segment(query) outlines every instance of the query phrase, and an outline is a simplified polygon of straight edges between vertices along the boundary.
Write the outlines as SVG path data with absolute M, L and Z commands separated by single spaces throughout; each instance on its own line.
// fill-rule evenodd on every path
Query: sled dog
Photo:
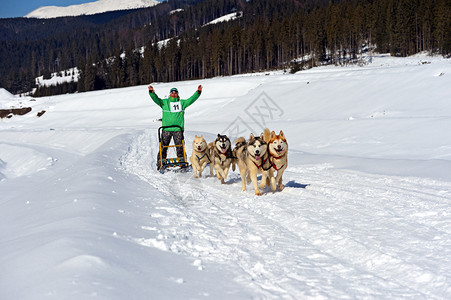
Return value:
M 242 191 L 246 191 L 246 187 L 247 185 L 251 180 L 249 175 L 249 171 L 247 167 L 247 143 L 244 137 L 239 137 L 239 138 L 235 140 L 235 145 L 232 153 L 233 153 L 234 158 L 232 162 L 233 165 L 238 165 L 238 167 L 240 174 L 242 185 Z
M 269 171 L 270 184 L 273 191 L 275 191 L 278 186 L 281 191 L 284 187 L 282 183 L 282 178 L 283 174 L 287 167 L 287 162 L 288 144 L 282 129 L 278 135 L 273 131 L 271 132 L 266 128 L 264 132 L 264 138 L 268 145 L 269 158 L 271 167 Z M 277 171 L 277 174 L 274 178 L 275 171 Z
M 233 159 L 230 139 L 225 135 L 218 134 L 218 135 L 215 141 L 209 144 L 210 151 L 211 155 L 212 164 L 209 166 L 213 165 L 214 170 L 215 168 L 217 178 L 223 183 L 227 177 Z
M 264 188 L 268 179 L 268 172 L 270 168 L 269 155 L 267 149 L 267 144 L 264 140 L 263 132 L 259 137 L 256 137 L 251 133 L 247 145 L 242 145 L 243 137 L 236 140 L 236 158 L 238 166 L 240 170 L 243 191 L 246 190 L 246 185 L 250 178 L 253 184 L 256 195 L 261 195 L 258 185 L 257 176 L 258 174 L 262 174 L 262 180 L 261 178 L 260 188 Z
M 206 141 L 201 134 L 200 138 L 196 135 L 193 141 L 192 146 L 192 154 L 190 158 L 191 163 L 193 167 L 194 173 L 194 178 L 202 177 L 202 173 L 208 163 L 211 163 L 209 151 L 208 146 Z M 210 168 L 210 175 L 213 176 L 212 168 Z

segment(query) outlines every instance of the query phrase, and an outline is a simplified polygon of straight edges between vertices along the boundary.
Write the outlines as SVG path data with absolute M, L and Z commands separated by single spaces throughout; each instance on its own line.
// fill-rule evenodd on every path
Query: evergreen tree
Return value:
M 170 81 L 200 78 L 291 67 L 292 60 L 311 56 L 310 66 L 330 62 L 338 64 L 357 58 L 361 54 L 363 44 L 376 45 L 377 51 L 404 56 L 427 50 L 432 54 L 451 55 L 451 2 L 447 0 L 264 0 L 255 1 L 235 0 L 169 0 L 154 7 L 135 11 L 109 13 L 101 15 L 50 19 L 45 21 L 18 18 L 7 23 L 0 19 L 0 85 L 13 92 L 27 91 L 34 86 L 33 78 L 77 66 L 82 73 L 77 86 L 78 91 L 128 86 L 158 81 Z M 205 26 L 209 21 L 233 11 L 244 13 L 234 21 Z M 62 93 L 72 88 L 68 85 L 59 85 L 55 87 L 40 87 L 36 93 Z M 183 11 L 170 14 L 171 9 L 183 7 Z M 159 42 L 170 38 L 163 47 Z M 306 67 L 304 61 L 298 68 Z M 138 50 L 145 45 L 144 52 Z

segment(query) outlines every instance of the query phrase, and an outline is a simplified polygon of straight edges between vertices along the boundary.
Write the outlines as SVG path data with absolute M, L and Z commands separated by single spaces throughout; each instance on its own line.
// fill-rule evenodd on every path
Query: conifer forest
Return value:
M 169 0 L 149 8 L 105 13 L 91 16 L 67 17 L 48 19 L 32 19 L 24 18 L 0 19 L 0 86 L 14 93 L 28 92 L 36 87 L 34 79 L 39 76 L 49 77 L 51 73 L 77 67 L 81 74 L 78 81 L 49 87 L 41 87 L 35 90 L 34 97 L 115 88 L 161 82 L 206 78 L 281 69 L 293 72 L 323 64 L 339 64 L 359 63 L 360 56 L 365 52 L 386 53 L 396 56 L 407 56 L 426 51 L 433 55 L 451 56 L 451 1 L 447 0 L 200 0 Z M 212 20 L 231 13 L 236 17 L 228 22 L 208 24 Z

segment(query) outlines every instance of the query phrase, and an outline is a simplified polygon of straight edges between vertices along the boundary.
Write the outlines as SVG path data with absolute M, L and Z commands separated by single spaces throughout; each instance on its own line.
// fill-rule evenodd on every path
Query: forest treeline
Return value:
M 3 68 L 4 52 L 9 54 L 24 62 L 20 67 L 8 68 L 9 72 L 0 83 L 4 87 L 13 92 L 30 90 L 32 79 L 45 72 L 63 70 L 75 66 L 82 72 L 76 87 L 77 91 L 85 91 L 130 86 L 150 83 L 214 77 L 284 68 L 297 70 L 325 63 L 341 64 L 358 59 L 359 55 L 370 47 L 381 53 L 390 53 L 397 56 L 406 56 L 425 51 L 432 54 L 449 56 L 451 52 L 451 3 L 447 0 L 228 0 L 206 0 L 202 1 L 169 1 L 148 9 L 140 10 L 101 24 L 92 24 L 64 34 L 56 35 L 37 40 L 0 41 L 10 46 L 9 51 L 0 50 Z M 36 96 L 71 92 L 76 88 L 72 83 L 57 87 L 37 89 Z M 209 21 L 232 12 L 237 14 L 236 20 L 205 26 Z M 178 8 L 184 8 L 173 13 L 168 12 Z M 24 51 L 16 51 L 19 44 Z M 165 39 L 167 43 L 157 43 Z

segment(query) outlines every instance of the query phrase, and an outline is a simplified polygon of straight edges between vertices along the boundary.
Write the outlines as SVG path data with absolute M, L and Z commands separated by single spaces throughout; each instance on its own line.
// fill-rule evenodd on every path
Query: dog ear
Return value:
M 196 134 L 195 137 L 195 138 L 199 138 Z
M 251 133 L 249 139 L 250 140 L 256 139 L 255 138 L 254 136 L 253 133 Z
M 273 139 L 276 135 L 274 131 L 271 132 L 271 137 L 269 138 Z
M 282 130 L 281 129 L 279 135 L 284 138 L 285 138 L 284 134 Z
M 203 140 L 203 135 L 202 135 L 198 138 L 202 138 Z
M 264 140 L 264 133 L 261 133 L 260 138 L 260 139 Z

